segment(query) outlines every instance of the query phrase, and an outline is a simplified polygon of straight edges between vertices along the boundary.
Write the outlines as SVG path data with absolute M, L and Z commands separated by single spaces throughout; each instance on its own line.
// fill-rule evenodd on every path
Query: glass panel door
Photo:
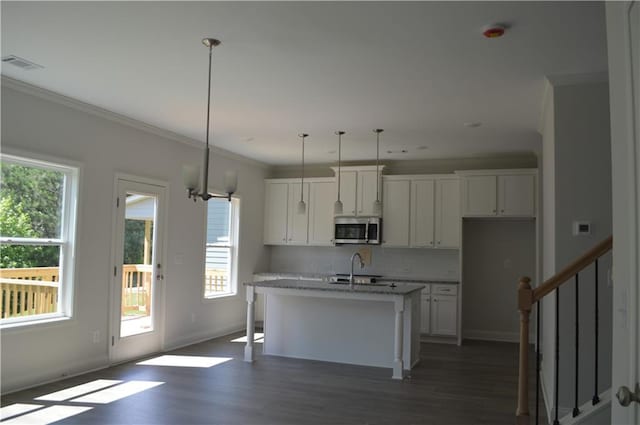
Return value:
M 153 331 L 153 258 L 154 232 L 156 219 L 157 201 L 157 196 L 127 191 L 125 198 L 125 208 L 123 250 L 120 320 L 120 336 L 125 337 L 142 333 Z
M 163 314 L 160 310 L 161 305 L 163 274 L 162 236 L 165 187 L 119 178 L 114 212 L 116 216 L 113 246 L 113 258 L 112 303 L 111 349 L 110 358 L 113 363 L 130 359 L 159 351 L 161 347 Z

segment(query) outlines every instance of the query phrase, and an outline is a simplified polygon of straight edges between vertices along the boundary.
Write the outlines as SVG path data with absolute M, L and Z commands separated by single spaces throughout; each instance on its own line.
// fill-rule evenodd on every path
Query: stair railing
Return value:
M 556 318 L 555 327 L 555 376 L 554 425 L 559 424 L 558 415 L 559 337 L 559 287 L 574 277 L 576 294 L 575 317 L 575 366 L 576 370 L 574 391 L 575 397 L 573 413 L 574 418 L 580 414 L 578 407 L 578 393 L 579 337 L 578 327 L 579 309 L 578 301 L 579 281 L 579 272 L 593 263 L 595 267 L 595 380 L 594 395 L 592 401 L 594 405 L 599 402 L 597 377 L 598 369 L 598 259 L 612 249 L 612 237 L 610 236 L 595 246 L 555 275 L 534 289 L 531 286 L 531 279 L 523 276 L 520 280 L 518 290 L 518 308 L 520 312 L 520 339 L 519 362 L 518 401 L 516 413 L 516 425 L 530 425 L 529 400 L 529 327 L 530 315 L 534 304 L 537 304 L 536 355 L 536 425 L 538 421 L 539 415 L 538 409 L 539 403 L 538 396 L 539 392 L 540 358 L 540 301 L 547 295 L 555 291 L 556 304 L 555 309 Z

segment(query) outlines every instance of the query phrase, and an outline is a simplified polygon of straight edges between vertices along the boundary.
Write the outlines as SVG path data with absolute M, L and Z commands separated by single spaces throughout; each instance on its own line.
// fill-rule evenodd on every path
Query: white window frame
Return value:
M 7 243 L 42 246 L 46 245 L 60 246 L 58 312 L 41 314 L 29 316 L 0 319 L 0 329 L 31 325 L 63 319 L 69 319 L 73 317 L 74 305 L 74 287 L 76 236 L 78 209 L 78 201 L 80 170 L 80 166 L 61 163 L 53 159 L 37 159 L 28 154 L 13 155 L 3 153 L 0 157 L 0 161 L 30 167 L 40 168 L 63 173 L 65 177 L 63 189 L 63 195 L 60 234 L 59 239 L 49 239 L 10 237 L 0 236 L 0 243 Z
M 229 281 L 230 291 L 228 292 L 207 295 L 206 288 L 206 254 L 207 244 L 208 218 L 208 202 L 205 206 L 204 213 L 204 226 L 205 232 L 203 252 L 203 268 L 201 281 L 203 298 L 205 301 L 237 296 L 238 292 L 237 277 L 237 271 L 239 236 L 240 198 L 232 196 L 230 201 L 231 205 L 229 229 L 230 254 Z

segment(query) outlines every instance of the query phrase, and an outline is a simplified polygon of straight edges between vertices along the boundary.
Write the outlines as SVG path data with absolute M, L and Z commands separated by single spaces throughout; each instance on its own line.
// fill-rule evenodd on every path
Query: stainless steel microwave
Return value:
M 335 217 L 335 225 L 334 242 L 337 244 L 381 244 L 381 217 Z

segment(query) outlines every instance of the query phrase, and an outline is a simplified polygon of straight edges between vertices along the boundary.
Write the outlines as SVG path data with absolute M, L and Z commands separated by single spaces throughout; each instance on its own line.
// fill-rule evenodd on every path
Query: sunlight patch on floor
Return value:
M 13 424 L 28 425 L 32 424 L 45 425 L 62 420 L 63 419 L 71 417 L 92 409 L 92 407 L 76 406 L 60 406 L 56 405 L 19 416 L 2 422 L 3 425 Z
M 32 411 L 39 408 L 44 407 L 43 405 L 35 404 L 19 403 L 14 404 L 10 405 L 0 408 L 0 420 L 3 420 L 7 418 Z
M 137 365 L 156 366 L 183 367 L 209 368 L 234 359 L 230 357 L 212 357 L 196 356 L 174 355 L 164 355 L 155 358 L 136 363 Z
M 69 399 L 117 384 L 122 383 L 122 380 L 106 380 L 100 379 L 94 381 L 72 387 L 35 398 L 35 400 L 58 401 L 68 400 Z
M 264 333 L 261 333 L 258 332 L 254 333 L 254 342 L 257 343 L 263 343 L 264 341 Z M 247 335 L 231 340 L 231 342 L 242 343 L 246 343 L 247 341 Z
M 107 404 L 130 396 L 155 387 L 164 384 L 164 382 L 148 381 L 130 381 L 123 384 L 118 385 L 71 400 L 73 402 L 103 404 Z

